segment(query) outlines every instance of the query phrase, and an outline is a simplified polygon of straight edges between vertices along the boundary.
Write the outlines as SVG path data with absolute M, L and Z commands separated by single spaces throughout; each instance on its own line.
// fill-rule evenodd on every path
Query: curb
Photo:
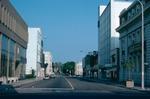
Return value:
M 116 86 L 128 89 L 133 90 L 144 92 L 150 92 L 150 89 L 146 90 L 139 89 L 134 87 L 135 88 L 127 88 L 127 87 L 123 85 L 111 82 L 107 82 L 109 81 L 105 82 L 105 80 L 100 80 L 102 81 L 95 80 L 84 78 L 79 78 L 87 81 L 88 81 L 101 83 L 108 84 L 114 84 L 112 85 L 116 84 L 114 85 Z
M 35 80 L 37 79 L 34 80 L 29 82 L 18 84 L 14 85 L 12 84 L 13 87 L 18 88 L 24 85 L 35 82 L 39 81 L 41 80 Z

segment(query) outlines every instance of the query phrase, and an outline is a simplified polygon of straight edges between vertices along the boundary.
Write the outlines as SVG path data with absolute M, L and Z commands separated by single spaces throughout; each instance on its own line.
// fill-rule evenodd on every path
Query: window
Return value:
M 129 21 L 131 17 L 131 13 L 129 12 L 128 12 L 128 19 Z
M 125 50 L 122 50 L 122 56 L 126 55 L 125 54 Z
M 150 2 L 149 0 L 145 0 L 145 4 L 146 3 Z
M 0 76 L 6 76 L 7 72 L 6 69 L 7 71 L 7 64 L 8 50 L 8 38 L 6 36 L 2 35 L 2 46 L 1 59 L 1 74 L 0 72 L 1 75 Z
M 136 15 L 135 14 L 135 9 L 132 9 L 132 16 Z
M 132 38 L 130 34 L 128 37 L 128 45 L 130 46 L 132 43 Z
M 121 23 L 122 25 L 125 21 L 125 18 L 123 16 L 121 19 Z
M 6 25 L 6 24 L 7 16 L 6 18 L 7 14 L 7 11 L 5 7 L 4 10 L 4 25 Z
M 4 8 L 2 4 L 1 7 L 2 13 L 1 22 L 4 23 Z
M 136 7 L 136 12 L 137 14 L 140 10 L 140 6 L 139 3 Z
M 15 52 L 14 54 L 15 50 L 15 42 L 11 40 L 10 39 L 10 44 L 9 57 L 9 77 L 13 77 L 14 76 L 14 72 L 13 72 L 15 68 L 14 67 L 14 56 Z
M 1 24 L 2 13 L 1 2 L 0 3 L 0 22 Z
M 137 34 L 133 33 L 133 45 L 136 41 L 136 35 Z

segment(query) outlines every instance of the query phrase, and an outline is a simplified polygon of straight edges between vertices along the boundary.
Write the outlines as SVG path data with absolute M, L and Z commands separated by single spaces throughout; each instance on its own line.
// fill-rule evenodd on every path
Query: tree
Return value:
M 68 74 L 74 75 L 75 69 L 75 62 L 71 61 L 72 62 L 67 62 L 63 64 L 63 73 Z
M 53 71 L 53 72 L 61 74 L 59 73 L 61 73 L 61 68 L 62 70 L 61 66 L 62 68 L 62 63 L 60 62 L 54 62 L 56 63 L 52 63 Z
M 45 63 L 44 66 L 44 74 L 46 77 L 46 69 L 48 65 L 48 63 Z
M 35 75 L 35 71 L 36 70 L 32 69 L 32 77 L 36 76 Z
M 131 80 L 131 70 L 134 66 L 133 61 L 132 63 L 131 59 L 129 59 L 125 62 L 124 66 L 128 69 L 128 78 L 129 76 L 128 80 Z

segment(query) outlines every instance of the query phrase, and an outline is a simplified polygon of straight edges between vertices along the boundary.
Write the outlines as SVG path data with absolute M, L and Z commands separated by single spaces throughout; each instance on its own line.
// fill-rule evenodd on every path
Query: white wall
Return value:
M 75 75 L 81 75 L 82 77 L 83 73 L 83 69 L 82 62 L 79 62 L 75 64 Z
M 112 37 L 111 42 L 111 50 L 114 50 L 115 48 L 119 48 L 119 34 L 120 33 L 116 32 L 116 28 L 119 27 L 120 21 L 119 20 L 119 16 L 122 10 L 130 6 L 132 2 L 132 0 L 131 1 L 127 1 L 119 0 L 121 1 L 117 0 L 111 0 L 111 39 Z
M 107 6 L 105 5 L 100 5 L 99 8 L 99 15 L 97 16 L 101 16 Z
M 41 55 L 41 47 L 42 33 L 40 28 L 28 28 L 29 37 L 27 51 L 27 63 L 26 70 L 26 74 L 28 74 L 31 69 L 34 69 L 36 72 L 36 76 L 40 76 L 40 72 L 39 74 L 41 68 L 41 64 L 40 66 L 41 60 L 40 61 Z
M 48 65 L 46 69 L 46 74 L 49 75 L 53 72 L 52 67 L 52 57 L 51 53 L 47 51 L 48 52 L 44 52 L 45 62 L 43 63 L 48 63 Z
M 110 1 L 107 6 L 106 9 L 103 5 L 101 6 L 100 4 L 100 10 L 99 8 L 100 12 L 98 13 L 102 16 L 99 16 L 100 25 L 98 33 L 98 50 L 99 54 L 98 59 L 98 64 L 104 65 L 106 64 L 110 64 L 111 60 L 110 62 L 111 55 L 111 51 L 117 48 L 119 48 L 119 34 L 120 33 L 116 32 L 116 29 L 119 25 L 119 17 L 120 13 L 123 9 L 128 7 L 132 2 L 131 1 L 115 0 L 110 0 Z

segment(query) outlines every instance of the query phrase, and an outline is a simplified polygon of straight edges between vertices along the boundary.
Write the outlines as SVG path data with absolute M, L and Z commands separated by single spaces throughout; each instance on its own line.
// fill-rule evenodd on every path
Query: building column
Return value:
M 17 70 L 16 66 L 17 54 L 17 44 L 15 43 L 14 47 L 15 45 L 14 49 L 15 47 L 14 52 L 14 72 L 13 72 L 15 77 L 17 77 Z
M 0 31 L 0 73 L 2 69 L 1 68 L 1 55 L 2 43 L 2 35 Z M 0 75 L 1 77 L 1 73 Z
M 6 80 L 8 84 L 9 72 L 9 68 L 10 62 L 9 64 L 10 56 L 10 52 L 9 54 L 10 48 L 10 39 L 8 37 L 8 51 L 7 55 L 8 53 L 7 60 L 7 69 Z

